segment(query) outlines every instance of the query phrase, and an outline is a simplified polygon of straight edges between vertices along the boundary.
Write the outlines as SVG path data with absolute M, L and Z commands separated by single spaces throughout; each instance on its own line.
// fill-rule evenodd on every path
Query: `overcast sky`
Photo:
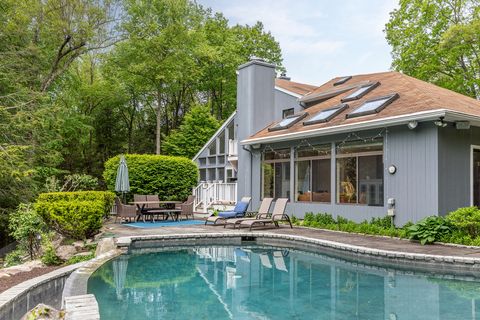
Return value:
M 295 81 L 319 85 L 336 76 L 350 75 L 386 71 L 390 69 L 391 61 L 390 48 L 385 39 L 384 27 L 389 18 L 389 13 L 397 6 L 398 0 L 234 0 L 196 0 L 201 4 L 214 10 L 222 12 L 232 25 L 239 23 L 252 25 L 257 21 L 262 21 L 266 30 L 269 30 L 280 44 L 282 51 L 287 74 Z

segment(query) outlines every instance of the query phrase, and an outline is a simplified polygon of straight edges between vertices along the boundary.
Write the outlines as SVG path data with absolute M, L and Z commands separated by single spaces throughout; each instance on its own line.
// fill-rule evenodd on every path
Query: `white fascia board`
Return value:
M 357 123 L 340 125 L 331 127 L 314 129 L 305 131 L 294 132 L 268 137 L 263 137 L 259 138 L 242 140 L 239 144 L 246 145 L 265 143 L 280 142 L 300 139 L 325 135 L 335 134 L 349 132 L 357 130 L 364 130 L 373 129 L 381 127 L 392 126 L 406 124 L 410 121 L 414 120 L 419 121 L 437 120 L 440 117 L 445 117 L 446 122 L 447 121 L 465 120 L 480 123 L 480 117 L 446 109 L 438 109 L 434 110 L 425 111 L 403 115 L 371 120 Z
M 298 94 L 283 88 L 279 87 L 280 86 L 275 86 L 275 89 L 279 91 L 287 94 L 294 97 L 299 99 L 300 98 L 304 96 L 302 95 Z
M 212 136 L 207 142 L 192 159 L 192 161 L 196 161 L 200 155 L 210 144 L 225 128 L 233 119 L 235 116 L 237 112 L 236 109 L 225 121 L 222 125 Z

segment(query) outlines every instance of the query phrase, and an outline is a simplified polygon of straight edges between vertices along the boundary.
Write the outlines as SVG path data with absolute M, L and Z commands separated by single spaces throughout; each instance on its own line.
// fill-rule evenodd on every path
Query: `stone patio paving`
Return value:
M 426 254 L 444 256 L 450 256 L 476 258 L 480 258 L 480 247 L 471 248 L 455 246 L 435 244 L 431 245 L 423 245 L 403 239 L 366 235 L 353 234 L 342 232 L 300 227 L 295 227 L 292 229 L 282 224 L 280 228 L 258 228 L 251 232 L 252 234 L 259 233 L 267 233 L 291 235 L 303 236 L 315 239 L 327 240 L 345 244 L 395 252 Z M 121 224 L 107 223 L 104 228 L 105 235 L 117 237 L 150 235 L 196 234 L 219 233 L 231 233 L 248 232 L 248 228 L 240 230 L 229 227 L 225 228 L 223 226 L 201 225 L 151 228 L 145 229 L 129 227 Z

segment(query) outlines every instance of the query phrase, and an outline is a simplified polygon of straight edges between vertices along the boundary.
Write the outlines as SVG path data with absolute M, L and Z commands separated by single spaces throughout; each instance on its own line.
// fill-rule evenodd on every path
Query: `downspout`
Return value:
M 252 176 L 253 166 L 253 154 L 251 150 L 244 145 L 242 145 L 242 149 L 246 151 L 250 154 L 250 197 L 252 197 L 253 189 L 253 180 Z

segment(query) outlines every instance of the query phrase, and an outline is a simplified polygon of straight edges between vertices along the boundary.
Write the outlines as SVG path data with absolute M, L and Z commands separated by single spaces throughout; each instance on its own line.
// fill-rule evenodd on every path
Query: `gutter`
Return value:
M 382 127 L 400 125 L 406 124 L 410 121 L 423 121 L 436 120 L 443 116 L 446 121 L 451 121 L 462 120 L 480 123 L 480 116 L 476 116 L 460 112 L 452 111 L 448 109 L 437 109 L 433 110 L 425 111 L 403 115 L 371 120 L 362 122 L 315 129 L 288 133 L 271 136 L 247 139 L 240 141 L 240 145 L 247 145 L 263 143 L 281 142 L 320 136 L 343 133 L 348 133 L 352 131 L 373 129 Z

